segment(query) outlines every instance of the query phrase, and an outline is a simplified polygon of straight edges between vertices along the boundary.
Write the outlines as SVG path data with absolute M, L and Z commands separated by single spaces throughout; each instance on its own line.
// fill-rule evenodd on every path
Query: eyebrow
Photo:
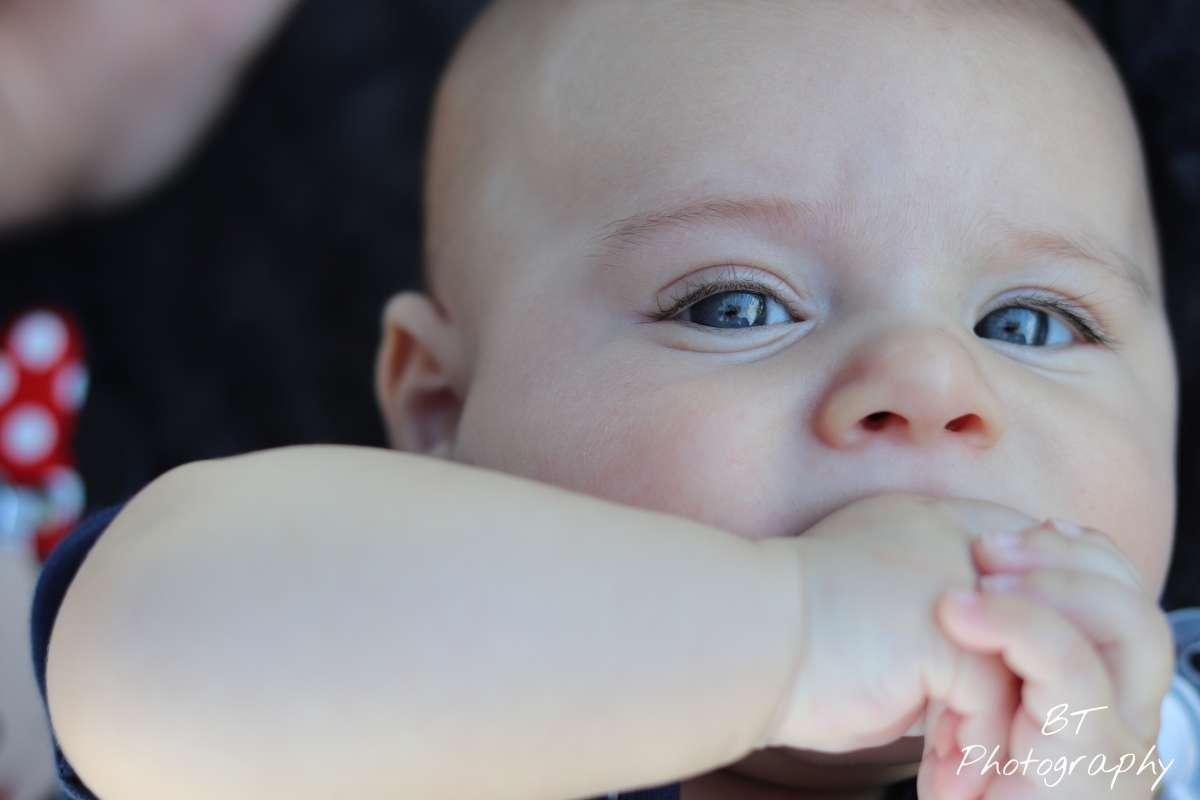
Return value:
M 812 203 L 784 197 L 763 197 L 746 199 L 712 198 L 636 214 L 604 225 L 594 239 L 593 260 L 600 262 L 637 247 L 661 231 L 672 229 L 696 229 L 716 224 L 777 227 L 803 229 L 825 235 L 845 234 L 849 219 L 844 207 L 827 203 Z M 1018 257 L 1046 256 L 1077 260 L 1105 270 L 1135 292 L 1142 302 L 1153 305 L 1158 302 L 1155 290 L 1145 272 L 1133 260 L 1102 240 L 1082 232 L 1068 232 L 1041 227 L 1022 228 L 1001 218 L 996 224 Z

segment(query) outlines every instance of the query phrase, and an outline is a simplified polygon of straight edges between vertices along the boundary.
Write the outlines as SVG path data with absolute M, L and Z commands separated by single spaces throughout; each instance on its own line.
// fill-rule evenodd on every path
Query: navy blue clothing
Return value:
M 31 649 L 37 683 L 45 707 L 46 703 L 45 673 L 48 645 L 51 629 L 67 588 L 92 546 L 129 499 L 100 510 L 86 518 L 57 545 L 43 566 L 35 591 L 31 613 Z M 62 753 L 55 736 L 51 730 L 51 743 L 55 752 L 55 762 L 62 792 L 61 800 L 98 800 L 76 773 Z M 675 783 L 616 795 L 617 800 L 680 800 L 680 783 Z M 895 786 L 889 794 L 889 800 L 916 800 L 915 781 L 909 781 Z M 611 795 L 594 799 L 609 800 Z

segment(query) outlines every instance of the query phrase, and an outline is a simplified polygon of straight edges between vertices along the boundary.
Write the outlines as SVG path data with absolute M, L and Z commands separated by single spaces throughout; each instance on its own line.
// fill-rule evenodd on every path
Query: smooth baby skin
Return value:
M 801 614 L 797 557 L 772 558 L 756 544 L 683 518 L 624 506 L 499 472 L 375 448 L 316 446 L 287 448 L 189 464 L 166 473 L 136 495 L 94 546 L 65 595 L 48 647 L 47 686 L 50 716 L 63 751 L 91 790 L 104 799 L 190 798 L 473 797 L 564 800 L 728 763 L 762 742 L 795 664 Z
M 754 540 L 786 536 L 865 496 L 891 491 L 988 500 L 1037 518 L 1062 517 L 1105 531 L 1136 566 L 1148 594 L 1161 594 L 1174 536 L 1177 376 L 1161 288 L 1158 246 L 1136 125 L 1116 71 L 1076 14 L 1057 2 L 741 2 L 665 0 L 560 3 L 531 1 L 498 3 L 468 36 L 437 96 L 427 183 L 429 294 L 403 293 L 387 309 L 376 384 L 393 446 L 493 468 L 636 506 L 677 514 Z M 920 757 L 903 741 L 895 748 L 814 760 L 821 774 L 884 782 L 891 762 Z M 802 793 L 814 777 L 781 753 L 765 751 L 724 772 Z M 723 316 L 692 293 L 729 289 Z M 1082 257 L 1070 241 L 1089 243 L 1104 264 Z
M 969 712 L 995 699 L 977 688 L 999 679 L 993 663 L 949 646 L 927 621 L 940 591 L 974 583 L 969 544 L 984 530 L 1027 526 L 1028 517 L 991 504 L 889 495 L 852 503 L 802 535 L 755 542 L 676 516 L 626 506 L 486 469 L 369 448 L 309 445 L 188 464 L 165 474 L 136 495 L 97 542 L 68 589 L 51 637 L 47 666 L 49 710 L 62 750 L 97 796 L 125 798 L 394 796 L 564 799 L 709 773 L 766 745 L 836 749 L 888 741 L 918 722 L 930 691 Z M 855 661 L 821 657 L 831 632 Z M 885 630 L 874 624 L 881 603 L 895 605 Z M 920 738 L 904 742 L 920 756 Z

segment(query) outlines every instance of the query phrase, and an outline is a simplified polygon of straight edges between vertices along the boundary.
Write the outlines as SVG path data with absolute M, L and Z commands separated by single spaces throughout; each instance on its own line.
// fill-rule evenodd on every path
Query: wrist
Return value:
M 782 618 L 782 625 L 777 634 L 779 641 L 787 642 L 784 675 L 775 694 L 775 701 L 755 749 L 778 746 L 801 747 L 809 738 L 806 728 L 809 721 L 806 715 L 796 713 L 804 680 L 802 676 L 810 638 L 811 599 L 808 575 L 809 560 L 814 543 L 801 536 L 761 540 L 757 544 L 775 583 L 775 593 L 779 607 L 788 611 Z

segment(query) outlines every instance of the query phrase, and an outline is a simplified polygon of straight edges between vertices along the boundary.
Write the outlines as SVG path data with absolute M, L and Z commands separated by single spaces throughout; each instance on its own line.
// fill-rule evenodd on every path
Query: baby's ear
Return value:
M 390 298 L 383 312 L 381 339 L 376 357 L 375 392 L 391 448 L 409 452 L 444 457 L 451 452 L 462 407 L 462 399 L 454 384 L 460 368 L 459 332 L 428 295 L 413 291 L 403 291 Z

